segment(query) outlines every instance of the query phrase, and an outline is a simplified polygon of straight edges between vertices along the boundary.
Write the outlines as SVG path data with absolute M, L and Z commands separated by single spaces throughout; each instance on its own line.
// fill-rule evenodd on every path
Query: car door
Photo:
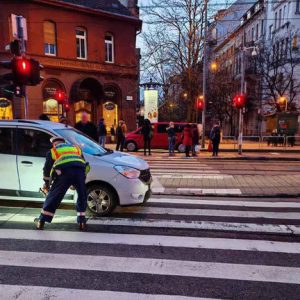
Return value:
M 41 198 L 44 196 L 38 191 L 44 185 L 43 176 L 43 167 L 45 162 L 45 158 L 47 153 L 51 148 L 50 138 L 53 137 L 49 133 L 40 129 L 28 128 L 20 128 L 20 126 L 17 130 L 17 167 L 19 172 L 20 186 L 20 196 L 26 197 Z
M 152 145 L 156 148 L 160 148 L 164 149 L 168 148 L 168 137 L 166 129 L 168 126 L 168 124 L 162 124 L 158 123 L 156 127 L 156 131 L 154 134 L 154 145 Z
M 16 197 L 19 189 L 19 181 L 17 167 L 17 163 L 15 141 L 15 128 L 11 127 L 0 127 L 0 160 L 1 164 L 0 169 L 0 198 L 4 199 L 4 198 L 8 196 L 12 196 Z

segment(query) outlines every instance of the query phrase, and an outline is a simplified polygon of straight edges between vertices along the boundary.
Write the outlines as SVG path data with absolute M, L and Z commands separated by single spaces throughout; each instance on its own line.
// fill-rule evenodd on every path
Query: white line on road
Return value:
M 86 290 L 75 289 L 59 288 L 46 287 L 32 286 L 24 286 L 4 285 L 0 285 L 2 299 L 17 299 L 21 300 L 44 299 L 48 299 L 63 300 L 67 299 L 78 300 L 86 299 L 91 300 L 98 300 L 102 299 L 107 300 L 195 300 L 196 298 L 193 297 L 178 296 L 172 295 L 162 295 L 144 294 L 121 292 L 108 291 Z M 201 300 L 216 300 L 218 299 L 204 298 L 197 298 L 197 299 Z
M 143 246 L 151 246 L 184 248 L 203 249 L 235 250 L 242 251 L 257 251 L 264 252 L 287 253 L 300 254 L 300 243 L 295 243 L 260 240 L 254 240 L 222 238 L 191 237 L 181 236 L 146 235 L 136 234 L 119 234 L 105 233 L 83 232 L 48 231 L 26 230 L 0 229 L 0 239 L 34 240 L 43 241 L 53 241 L 81 243 L 108 244 L 138 245 Z
M 183 192 L 187 192 L 191 193 L 195 192 L 196 193 L 207 194 L 226 195 L 241 195 L 242 193 L 240 189 L 211 189 L 193 188 L 178 188 L 176 189 L 178 193 Z
M 46 253 L 32 252 L 6 251 L 0 251 L 0 265 L 24 267 L 66 269 L 111 272 L 117 272 L 164 275 L 205 278 L 215 278 L 235 280 L 239 280 L 300 284 L 300 268 L 255 265 L 224 263 L 184 261 L 160 259 L 140 258 L 122 257 L 102 256 L 80 255 Z
M 133 206 L 131 207 L 118 207 L 114 212 L 121 213 L 126 213 L 149 214 L 154 214 L 158 215 L 162 214 L 171 215 L 196 216 L 209 216 L 228 217 L 251 218 L 283 219 L 287 220 L 291 219 L 293 220 L 300 219 L 300 213 L 288 212 L 277 212 L 255 211 L 249 211 L 227 210 L 207 209 L 185 208 L 146 207 L 140 206 Z
M 147 203 L 158 203 L 175 204 L 179 204 L 186 205 L 184 204 L 206 205 L 229 206 L 255 207 L 276 208 L 300 208 L 300 201 L 273 202 L 273 201 L 266 202 L 264 201 L 240 201 L 214 200 L 210 200 L 202 199 L 204 200 L 195 199 L 191 199 L 181 198 L 183 199 L 175 198 L 150 198 Z

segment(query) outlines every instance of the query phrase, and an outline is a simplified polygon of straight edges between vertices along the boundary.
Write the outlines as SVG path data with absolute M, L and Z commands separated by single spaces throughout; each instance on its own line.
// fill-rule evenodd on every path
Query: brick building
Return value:
M 86 111 L 89 115 L 91 120 L 96 123 L 102 115 L 110 126 L 122 118 L 127 122 L 129 129 L 134 129 L 136 120 L 136 107 L 138 91 L 138 81 L 139 59 L 136 48 L 136 35 L 142 29 L 136 0 L 33 0 L 2 0 L 0 4 L 0 18 L 1 22 L 0 39 L 0 59 L 6 59 L 11 57 L 5 50 L 5 46 L 12 40 L 11 19 L 11 14 L 21 15 L 27 19 L 28 40 L 26 47 L 26 52 L 28 57 L 37 59 L 44 67 L 41 75 L 45 78 L 41 84 L 35 87 L 28 87 L 28 118 L 37 119 L 41 113 L 46 113 L 54 122 L 62 112 L 62 106 L 57 103 L 53 96 L 57 90 L 64 91 L 68 97 L 71 109 L 66 115 L 73 124 L 79 119 L 81 111 Z M 12 115 L 7 117 L 19 118 L 24 117 L 24 110 L 20 99 L 13 99 L 12 104 Z

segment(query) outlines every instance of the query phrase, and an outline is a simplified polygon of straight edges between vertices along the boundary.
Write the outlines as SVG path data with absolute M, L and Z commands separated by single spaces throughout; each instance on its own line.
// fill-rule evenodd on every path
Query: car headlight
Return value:
M 136 169 L 130 167 L 122 166 L 115 166 L 114 168 L 122 175 L 127 178 L 131 179 L 135 179 L 139 178 L 140 174 L 140 171 Z

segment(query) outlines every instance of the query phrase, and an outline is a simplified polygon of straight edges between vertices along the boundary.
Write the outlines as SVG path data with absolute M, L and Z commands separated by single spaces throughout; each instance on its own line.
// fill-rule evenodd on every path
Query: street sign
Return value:
M 28 40 L 27 25 L 27 23 L 26 18 L 13 14 L 11 14 L 11 25 L 13 38 L 18 39 L 22 39 L 26 41 Z

